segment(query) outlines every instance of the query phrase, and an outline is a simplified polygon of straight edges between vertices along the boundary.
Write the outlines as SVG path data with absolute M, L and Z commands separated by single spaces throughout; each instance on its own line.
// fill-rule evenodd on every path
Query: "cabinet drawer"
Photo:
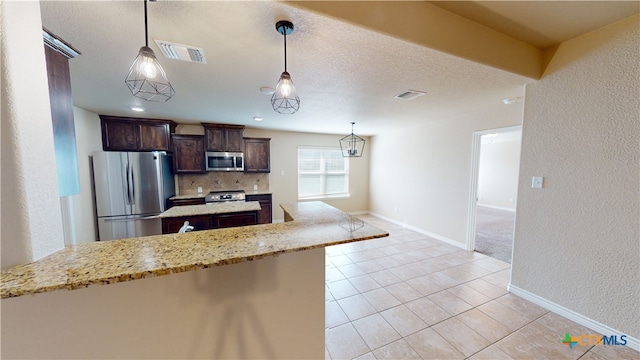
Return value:
M 214 216 L 213 220 L 214 224 L 214 228 L 222 228 L 242 226 L 253 225 L 257 224 L 257 216 L 256 212 L 239 212 L 241 213 L 223 214 Z
M 170 200 L 171 206 L 175 206 L 194 205 L 198 205 L 205 204 L 205 202 L 204 198 L 193 198 L 189 199 L 180 199 Z

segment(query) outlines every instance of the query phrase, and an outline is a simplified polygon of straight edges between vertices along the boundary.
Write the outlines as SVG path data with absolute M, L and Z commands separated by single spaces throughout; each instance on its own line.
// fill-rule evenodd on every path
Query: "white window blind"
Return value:
M 298 147 L 298 199 L 305 199 L 335 197 L 348 197 L 349 193 L 348 164 L 349 166 L 348 158 L 343 157 L 340 148 L 324 147 Z

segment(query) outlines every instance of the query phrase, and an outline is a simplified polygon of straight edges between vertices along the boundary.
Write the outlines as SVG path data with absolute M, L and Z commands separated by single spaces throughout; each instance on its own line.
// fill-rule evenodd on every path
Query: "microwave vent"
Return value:
M 154 40 L 158 46 L 162 54 L 167 58 L 177 60 L 206 64 L 206 60 L 203 49 L 194 46 L 181 44 L 173 43 L 167 41 L 159 40 Z

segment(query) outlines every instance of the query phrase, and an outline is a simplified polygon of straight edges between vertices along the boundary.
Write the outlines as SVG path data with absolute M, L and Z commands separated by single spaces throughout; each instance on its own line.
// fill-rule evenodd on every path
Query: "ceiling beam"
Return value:
M 462 58 L 534 79 L 540 79 L 543 71 L 542 51 L 536 47 L 423 1 L 287 1 L 286 4 L 335 18 L 397 38 Z

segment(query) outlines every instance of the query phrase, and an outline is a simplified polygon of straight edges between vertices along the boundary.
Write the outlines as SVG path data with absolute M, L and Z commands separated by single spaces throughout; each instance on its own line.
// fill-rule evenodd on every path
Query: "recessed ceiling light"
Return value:
M 258 122 L 262 121 L 264 119 L 261 117 L 256 117 L 258 116 L 254 117 L 253 116 L 253 120 L 254 120 Z
M 273 88 L 269 87 L 261 87 L 260 90 L 261 93 L 270 95 L 274 94 L 275 90 Z
M 144 108 L 136 107 L 131 107 L 131 110 L 138 112 L 143 112 L 144 110 Z

